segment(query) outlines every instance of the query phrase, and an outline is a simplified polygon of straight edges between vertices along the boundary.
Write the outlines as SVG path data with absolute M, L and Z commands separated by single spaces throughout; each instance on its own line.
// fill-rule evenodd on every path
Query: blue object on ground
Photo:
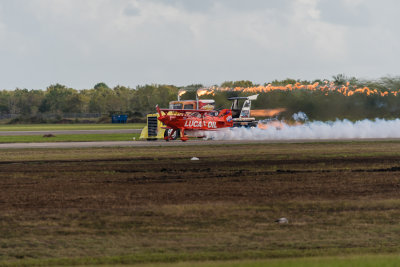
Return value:
M 128 115 L 113 115 L 112 118 L 112 123 L 126 123 L 127 121 Z

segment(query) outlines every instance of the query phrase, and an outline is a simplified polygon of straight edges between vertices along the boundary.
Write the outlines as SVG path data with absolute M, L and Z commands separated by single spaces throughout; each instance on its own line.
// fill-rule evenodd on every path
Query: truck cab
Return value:
M 215 101 L 210 99 L 203 99 L 199 100 L 183 100 L 171 101 L 169 104 L 169 109 L 186 109 L 184 110 L 194 109 L 211 110 L 215 109 Z

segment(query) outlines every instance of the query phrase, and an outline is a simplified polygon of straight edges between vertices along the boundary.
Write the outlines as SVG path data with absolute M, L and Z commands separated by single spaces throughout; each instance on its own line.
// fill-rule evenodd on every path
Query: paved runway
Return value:
M 383 139 L 311 139 L 301 140 L 297 139 L 287 140 L 223 140 L 225 141 L 217 140 L 190 140 L 186 142 L 183 142 L 179 140 L 167 142 L 163 140 L 153 141 L 112 141 L 90 142 L 65 142 L 43 143 L 6 143 L 0 144 L 0 149 L 15 149 L 38 148 L 77 148 L 100 147 L 138 147 L 171 146 L 186 146 L 209 145 L 226 145 L 249 144 L 285 143 L 295 143 L 336 142 L 355 141 L 353 142 L 372 141 L 395 141 L 400 142 L 400 139 L 387 139 L 381 138 Z
M 113 130 L 60 130 L 38 131 L 0 131 L 0 136 L 12 136 L 33 135 L 40 135 L 51 134 L 55 135 L 60 134 L 69 134 L 67 135 L 74 134 L 108 134 L 129 133 L 140 133 L 142 129 L 117 129 Z

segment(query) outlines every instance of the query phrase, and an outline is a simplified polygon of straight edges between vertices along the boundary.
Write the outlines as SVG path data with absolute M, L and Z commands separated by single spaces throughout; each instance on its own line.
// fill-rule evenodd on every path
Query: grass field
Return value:
M 101 130 L 124 129 L 141 129 L 146 125 L 143 123 L 137 123 L 117 124 L 113 124 L 108 124 L 11 124 L 13 125 L 1 124 L 0 127 L 0 131 L 39 131 L 60 130 Z
M 104 266 L 126 266 L 149 267 L 316 267 L 320 266 L 329 267 L 373 267 L 377 266 L 382 267 L 398 267 L 400 260 L 400 256 L 393 254 L 371 254 L 367 255 L 358 255 L 327 257 L 302 257 L 286 259 L 285 258 L 271 259 L 245 260 L 207 261 L 183 261 L 168 263 L 162 263 L 158 262 L 154 263 L 142 263 L 132 264 L 129 257 L 120 257 L 117 262 L 114 258 L 101 259 L 103 260 L 91 258 L 77 260 L 65 259 L 32 260 L 28 260 L 16 262 L 8 262 L 4 263 L 4 266 L 19 266 L 23 265 L 28 266 L 49 266 L 53 265 L 60 266 L 70 265 L 89 266 L 98 266 L 96 262 Z
M 132 141 L 135 137 L 135 141 L 139 139 L 140 134 L 133 133 L 123 134 L 113 133 L 115 134 L 58 134 L 52 137 L 44 137 L 41 135 L 14 136 L 0 136 L 0 143 L 31 143 L 36 142 L 34 143 L 51 142 L 77 142 L 100 141 Z
M 107 133 L 95 134 L 77 134 L 53 134 L 56 136 L 50 137 L 45 137 L 42 135 L 12 135 L 0 136 L 0 143 L 29 143 L 36 142 L 40 143 L 45 142 L 74 142 L 97 141 L 131 141 L 134 137 L 137 141 L 140 135 L 141 134 L 128 133 L 130 134 L 116 133 L 111 134 Z M 140 129 L 144 127 L 144 124 L 140 124 L 134 123 L 136 124 L 40 124 L 18 125 L 0 125 L 0 131 L 6 132 L 15 131 L 47 131 L 68 130 L 72 131 L 77 130 L 108 130 L 131 129 Z
M 400 255 L 354 255 L 356 256 L 334 257 L 319 257 L 305 258 L 283 259 L 253 260 L 229 261 L 221 262 L 223 261 L 215 262 L 186 262 L 165 264 L 140 264 L 139 267 L 168 267 L 172 266 L 181 267 L 262 267 L 266 266 L 271 267 L 313 267 L 317 266 L 332 267 L 342 267 L 347 266 L 356 267 L 354 266 L 365 267 L 379 266 L 381 267 L 398 266 L 400 261 Z
M 146 266 L 162 266 L 170 264 L 181 266 L 321 266 L 395 266 L 399 260 L 400 242 L 400 142 L 338 142 L 334 143 L 231 145 L 208 146 L 55 149 L 4 150 L 0 155 L 0 265 L 10 266 L 31 265 L 51 265 L 142 264 Z M 275 220 L 281 217 L 289 218 L 289 224 L 277 224 Z M 193 156 L 199 157 L 200 161 L 190 161 Z

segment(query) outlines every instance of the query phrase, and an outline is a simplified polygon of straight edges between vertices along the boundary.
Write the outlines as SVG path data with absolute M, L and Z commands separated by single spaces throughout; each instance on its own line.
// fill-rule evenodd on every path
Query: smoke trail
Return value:
M 292 117 L 295 121 L 306 121 L 308 120 L 308 116 L 303 112 L 300 111 L 300 112 L 293 114 Z
M 207 138 L 211 138 L 217 140 L 279 140 L 302 139 L 351 139 L 374 138 L 400 138 L 400 119 L 390 120 L 374 119 L 376 120 L 363 120 L 355 122 L 352 122 L 348 120 L 338 120 L 331 122 L 322 122 L 318 121 L 314 122 L 306 122 L 305 124 L 295 125 L 289 125 L 280 121 L 280 126 L 267 126 L 266 129 L 256 128 L 237 128 L 225 129 L 221 131 L 209 132 L 205 133 Z

